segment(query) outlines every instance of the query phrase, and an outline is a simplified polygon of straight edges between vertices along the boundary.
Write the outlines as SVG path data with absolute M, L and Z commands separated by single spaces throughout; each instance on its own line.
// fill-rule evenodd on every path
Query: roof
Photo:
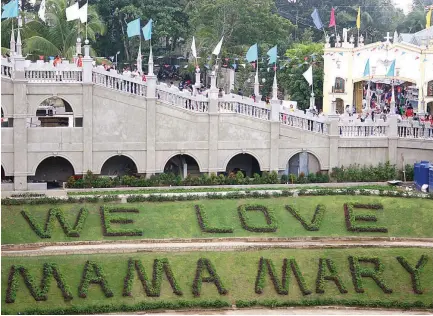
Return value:
M 424 29 L 416 33 L 411 34 L 409 33 L 401 33 L 399 36 L 399 42 L 403 42 L 416 45 L 419 46 L 422 44 L 422 40 L 426 38 L 427 42 L 431 39 L 433 39 L 433 26 L 427 29 Z

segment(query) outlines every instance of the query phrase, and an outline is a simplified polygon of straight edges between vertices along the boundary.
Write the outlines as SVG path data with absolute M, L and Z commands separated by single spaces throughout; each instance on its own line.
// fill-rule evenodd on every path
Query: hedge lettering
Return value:
M 202 232 L 211 233 L 233 233 L 233 229 L 226 227 L 228 228 L 222 228 L 210 227 L 207 215 L 203 210 L 203 206 L 198 205 L 194 205 L 198 222 L 199 225 Z
M 258 294 L 262 294 L 265 285 L 266 275 L 269 274 L 275 290 L 279 295 L 288 295 L 289 286 L 290 282 L 290 273 L 291 272 L 287 271 L 289 265 L 296 279 L 300 289 L 303 295 L 308 295 L 312 293 L 307 287 L 305 280 L 295 259 L 284 259 L 282 269 L 282 279 L 281 284 L 278 278 L 274 265 L 271 259 L 267 259 L 260 257 L 258 271 L 255 286 L 255 292 Z
M 264 206 L 260 205 L 240 205 L 238 208 L 238 212 L 242 226 L 245 230 L 253 232 L 277 232 L 277 219 L 276 219 L 273 211 Z M 266 221 L 266 226 L 259 226 L 249 223 L 248 211 L 259 211 L 263 213 Z
M 12 265 L 9 274 L 5 303 L 15 303 L 19 275 L 23 276 L 24 281 L 32 296 L 37 301 L 46 301 L 48 298 L 48 293 L 51 282 L 51 277 L 54 277 L 65 301 L 70 301 L 73 297 L 68 285 L 67 285 L 63 276 L 55 263 L 45 263 L 43 267 L 43 273 L 40 286 L 38 287 L 33 277 L 29 272 L 27 268 L 21 265 Z
M 99 284 L 103 292 L 106 297 L 112 297 L 113 293 L 109 286 L 107 281 L 106 276 L 101 266 L 95 262 L 91 261 L 87 261 L 84 267 L 81 282 L 79 286 L 78 293 L 79 291 L 79 297 L 86 298 L 88 293 L 89 285 L 92 284 Z
M 318 275 L 316 281 L 316 293 L 321 294 L 325 293 L 324 287 L 325 281 L 333 281 L 341 294 L 346 294 L 348 292 L 342 281 L 342 280 L 338 274 L 337 270 L 334 263 L 332 259 L 326 258 L 319 258 L 319 264 Z M 329 272 L 327 275 L 325 271 L 326 268 Z
M 196 273 L 195 276 L 192 287 L 192 292 L 195 297 L 199 297 L 201 293 L 202 282 L 214 283 L 217 288 L 219 294 L 224 295 L 228 293 L 223 284 L 218 274 L 217 273 L 215 268 L 209 259 L 205 258 L 200 258 L 197 263 Z M 207 270 L 209 277 L 205 277 L 201 274 L 203 274 L 203 270 Z
M 344 206 L 344 210 L 346 225 L 348 231 L 359 232 L 376 232 L 387 233 L 388 231 L 386 227 L 380 227 L 372 225 L 357 225 L 357 221 L 375 222 L 377 221 L 377 217 L 373 215 L 365 214 L 355 215 L 353 209 L 355 208 L 368 209 L 372 209 L 376 210 L 383 209 L 383 206 L 380 204 L 373 204 L 346 203 Z
M 390 294 L 393 292 L 392 289 L 387 286 L 385 281 L 382 277 L 384 266 L 381 262 L 379 258 L 375 257 L 365 257 L 349 256 L 350 269 L 354 286 L 357 293 L 365 293 L 362 277 L 368 277 L 372 278 L 385 294 Z M 360 266 L 360 263 L 370 263 L 374 265 L 373 269 Z
M 41 238 L 51 238 L 55 220 L 57 218 L 64 232 L 67 237 L 80 237 L 80 232 L 88 215 L 88 210 L 82 207 L 79 212 L 74 225 L 72 228 L 68 222 L 65 218 L 62 210 L 58 208 L 53 208 L 48 211 L 46 221 L 43 229 L 36 221 L 32 214 L 28 213 L 23 210 L 21 212 L 22 215 L 29 224 L 32 230 Z
M 326 209 L 324 205 L 319 205 L 317 206 L 311 222 L 309 223 L 305 220 L 295 208 L 296 207 L 289 205 L 285 205 L 286 209 L 299 221 L 300 221 L 303 227 L 308 231 L 318 231 L 325 214 Z
M 101 220 L 103 231 L 103 236 L 143 236 L 143 231 L 136 229 L 116 229 L 112 227 L 111 223 L 124 224 L 130 224 L 135 222 L 130 219 L 123 217 L 111 215 L 114 213 L 139 213 L 139 210 L 137 209 L 116 208 L 110 209 L 104 206 L 101 206 L 100 211 Z
M 422 290 L 420 274 L 421 272 L 428 260 L 428 256 L 426 255 L 422 255 L 415 267 L 414 267 L 408 262 L 406 258 L 401 256 L 397 257 L 397 259 L 402 266 L 406 269 L 406 271 L 410 273 L 411 277 L 412 285 L 413 292 L 417 294 L 423 294 L 423 290 Z
M 169 261 L 165 258 L 161 259 L 154 259 L 153 269 L 152 280 L 150 281 L 142 264 L 140 260 L 135 260 L 131 258 L 128 262 L 128 270 L 127 275 L 124 280 L 123 296 L 132 296 L 132 288 L 134 277 L 134 270 L 136 270 L 139 278 L 142 284 L 144 290 L 147 296 L 152 297 L 160 297 L 162 278 L 164 272 L 173 290 L 173 293 L 181 297 L 182 292 L 180 287 L 175 278 L 171 269 Z

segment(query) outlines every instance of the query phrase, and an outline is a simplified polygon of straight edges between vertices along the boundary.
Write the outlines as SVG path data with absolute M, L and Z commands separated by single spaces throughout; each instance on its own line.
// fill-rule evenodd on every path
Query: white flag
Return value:
M 79 16 L 81 23 L 87 23 L 88 9 L 88 3 L 86 3 L 86 4 L 82 6 L 79 10 Z
M 80 18 L 79 7 L 79 5 L 77 1 L 76 3 L 71 6 L 67 8 L 66 9 L 66 13 L 67 21 L 72 21 Z
M 45 22 L 46 21 L 45 14 L 45 2 L 47 1 L 43 0 L 42 0 L 38 13 L 39 18 L 43 21 Z
M 192 55 L 196 58 L 197 58 L 197 54 L 196 50 L 195 39 L 193 35 L 192 45 L 191 43 L 191 45 Z
M 220 52 L 223 40 L 223 36 L 220 41 L 215 48 L 212 54 L 218 56 Z
M 310 86 L 313 84 L 313 79 L 312 66 L 310 66 L 308 70 L 304 73 L 303 74 L 304 78 L 306 79 Z

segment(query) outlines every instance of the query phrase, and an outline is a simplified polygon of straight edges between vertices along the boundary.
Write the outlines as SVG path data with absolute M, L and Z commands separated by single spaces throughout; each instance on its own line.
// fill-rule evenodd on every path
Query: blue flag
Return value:
M 3 6 L 3 11 L 1 16 L 2 20 L 4 18 L 10 18 L 17 17 L 18 15 L 18 0 L 13 0 Z
M 323 24 L 321 20 L 318 12 L 316 8 L 315 8 L 312 14 L 311 15 L 312 18 L 315 25 L 317 29 L 323 29 Z
M 258 60 L 258 48 L 257 43 L 253 45 L 252 45 L 247 52 L 246 57 L 246 58 L 248 62 L 252 62 Z
M 387 76 L 390 77 L 394 77 L 395 73 L 395 62 L 396 62 L 394 59 L 388 71 Z
M 370 74 L 370 67 L 369 58 L 366 63 L 363 76 L 369 76 Z
M 277 45 L 275 46 L 268 51 L 267 54 L 269 57 L 269 64 L 276 63 L 277 59 Z
M 149 40 L 151 39 L 152 29 L 152 24 L 153 20 L 151 18 L 146 25 L 142 28 L 143 34 L 145 40 Z
M 135 36 L 140 35 L 140 18 L 137 19 L 132 21 L 127 24 L 127 33 L 128 37 L 132 37 Z

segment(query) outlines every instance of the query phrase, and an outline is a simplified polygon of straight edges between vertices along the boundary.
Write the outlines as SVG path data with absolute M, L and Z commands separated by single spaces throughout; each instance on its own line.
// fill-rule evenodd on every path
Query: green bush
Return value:
M 358 164 L 349 165 L 348 167 L 337 167 L 333 168 L 331 173 L 331 177 L 338 182 L 378 182 L 392 180 L 396 179 L 399 172 L 398 171 L 395 165 L 392 165 L 388 162 L 384 163 L 386 164 L 380 163 L 376 166 L 365 166 L 367 165 L 361 166 Z

